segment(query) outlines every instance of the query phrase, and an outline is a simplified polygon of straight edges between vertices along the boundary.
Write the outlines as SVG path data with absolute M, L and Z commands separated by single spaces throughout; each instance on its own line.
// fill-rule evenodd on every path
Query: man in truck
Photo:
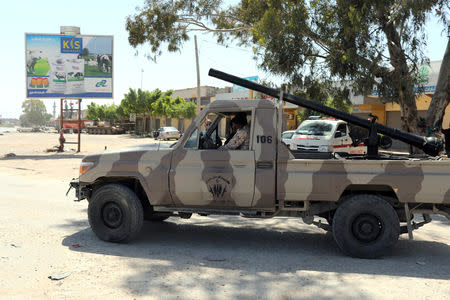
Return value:
M 229 142 L 222 146 L 217 149 L 219 150 L 249 150 L 249 142 L 250 130 L 247 122 L 247 118 L 245 113 L 241 112 L 236 114 L 232 121 L 233 131 L 236 132 Z

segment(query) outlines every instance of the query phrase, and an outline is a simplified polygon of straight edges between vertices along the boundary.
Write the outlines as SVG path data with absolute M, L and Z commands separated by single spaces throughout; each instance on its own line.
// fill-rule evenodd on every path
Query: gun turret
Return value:
M 284 101 L 317 111 L 347 122 L 370 130 L 369 139 L 378 133 L 381 133 L 395 139 L 399 140 L 422 150 L 427 154 L 431 156 L 437 156 L 443 148 L 443 143 L 441 139 L 433 137 L 428 137 L 420 136 L 393 128 L 343 112 L 321 104 L 313 102 L 304 98 L 296 96 L 286 93 L 282 93 L 282 97 Z M 280 91 L 275 89 L 264 86 L 248 80 L 213 69 L 209 69 L 209 75 L 216 78 L 271 96 L 275 98 L 280 98 Z M 372 149 L 368 149 L 369 155 L 373 157 L 377 155 L 373 149 L 374 145 L 368 145 Z M 370 140 L 368 144 L 372 144 Z

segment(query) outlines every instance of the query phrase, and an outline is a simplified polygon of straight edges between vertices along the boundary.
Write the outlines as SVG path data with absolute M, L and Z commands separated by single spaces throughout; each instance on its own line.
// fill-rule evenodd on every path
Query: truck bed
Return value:
M 362 190 L 367 189 L 393 193 L 401 203 L 419 203 L 450 204 L 450 159 L 437 159 L 433 157 L 412 158 L 407 156 L 393 155 L 383 155 L 377 160 L 370 160 L 364 159 L 360 156 L 350 156 L 346 158 L 330 153 L 309 153 L 297 151 L 291 151 L 292 156 L 288 159 L 279 158 L 278 167 L 278 198 L 288 201 L 298 199 L 305 201 L 338 201 L 345 192 L 351 190 Z

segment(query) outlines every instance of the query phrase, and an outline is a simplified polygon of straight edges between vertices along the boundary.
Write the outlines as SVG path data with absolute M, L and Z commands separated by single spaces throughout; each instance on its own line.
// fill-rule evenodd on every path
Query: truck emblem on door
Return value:
M 208 191 L 209 191 L 214 198 L 218 198 L 223 196 L 227 191 L 227 189 L 230 185 L 230 181 L 226 179 L 221 176 L 214 176 L 207 180 Z

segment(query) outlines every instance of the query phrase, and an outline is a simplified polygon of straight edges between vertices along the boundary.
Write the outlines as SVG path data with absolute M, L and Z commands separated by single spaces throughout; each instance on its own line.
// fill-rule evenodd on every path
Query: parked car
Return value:
M 165 140 L 174 139 L 179 139 L 181 136 L 181 132 L 177 129 L 174 127 L 161 127 L 153 133 L 154 138 L 157 139 Z
M 34 128 L 30 127 L 21 127 L 17 128 L 18 133 L 19 132 L 24 133 L 34 132 Z
M 295 130 L 287 130 L 289 131 L 284 131 L 282 134 L 282 142 L 285 143 L 289 148 L 290 146 L 292 141 L 292 137 L 295 133 Z

